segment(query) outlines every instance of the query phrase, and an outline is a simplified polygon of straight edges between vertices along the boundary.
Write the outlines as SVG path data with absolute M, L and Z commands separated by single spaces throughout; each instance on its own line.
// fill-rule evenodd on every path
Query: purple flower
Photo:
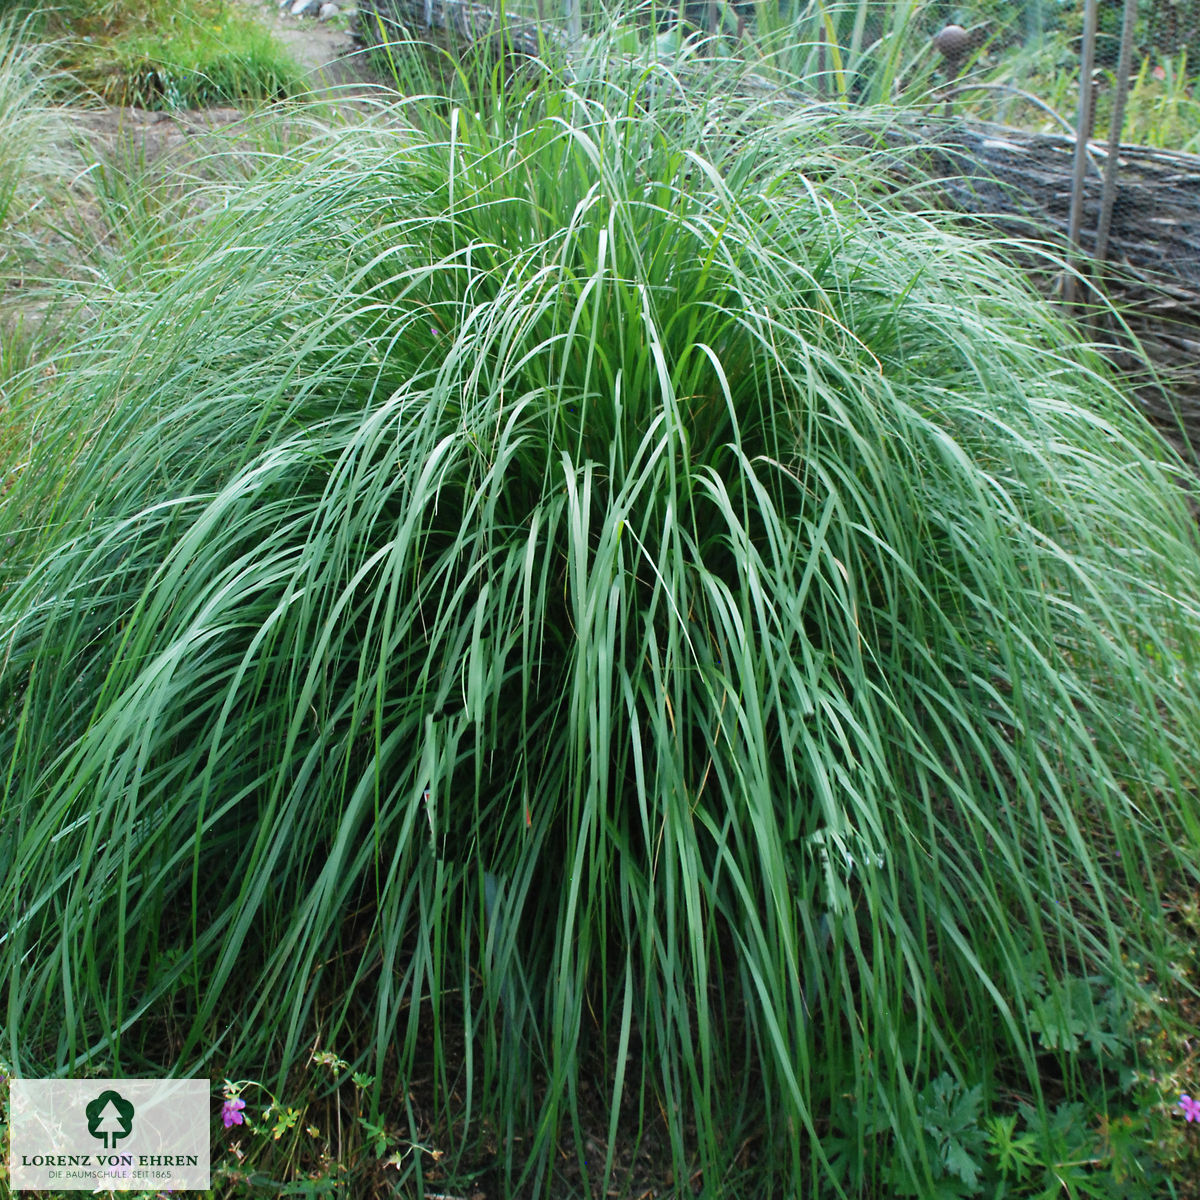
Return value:
M 222 1117 L 226 1128 L 245 1123 L 245 1118 L 242 1111 L 245 1107 L 245 1101 L 236 1097 L 223 1102 Z
M 1187 1122 L 1200 1121 L 1200 1101 L 1194 1099 L 1183 1093 L 1179 1102 L 1179 1107 L 1183 1109 Z

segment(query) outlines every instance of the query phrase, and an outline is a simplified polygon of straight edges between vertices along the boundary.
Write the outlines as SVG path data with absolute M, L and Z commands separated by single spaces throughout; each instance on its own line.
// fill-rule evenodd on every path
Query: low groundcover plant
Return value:
M 1094 1099 L 1104 1048 L 1038 1036 L 1093 1003 L 1084 976 L 1131 1000 L 1140 970 L 1164 960 L 1161 889 L 1195 879 L 1200 553 L 1182 492 L 1161 464 L 1168 454 L 1093 357 L 989 249 L 889 199 L 881 172 L 829 117 L 796 117 L 757 135 L 715 97 L 688 100 L 662 72 L 539 88 L 482 118 L 454 109 L 438 136 L 352 129 L 327 153 L 285 157 L 199 231 L 185 261 L 120 301 L 43 400 L 37 453 L 0 508 L 10 551 L 0 579 L 0 869 L 5 1058 L 46 1071 L 99 1063 L 202 1070 L 210 1055 L 284 1079 L 320 1031 L 374 1076 L 374 1103 L 386 1106 L 420 1083 L 456 1130 L 491 1122 L 511 1188 L 544 1186 L 562 1144 L 582 1158 L 581 1095 L 601 1096 L 599 1180 L 613 1172 L 617 1146 L 659 1123 L 680 1185 L 748 1171 L 745 1187 L 866 1196 L 982 1187 L 966 1156 L 981 1132 L 925 1137 L 930 1111 L 1016 1111 L 1048 1128 L 1056 1105 Z

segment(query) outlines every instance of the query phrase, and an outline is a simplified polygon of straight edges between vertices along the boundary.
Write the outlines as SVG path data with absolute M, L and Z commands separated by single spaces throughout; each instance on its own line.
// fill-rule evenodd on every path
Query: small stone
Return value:
M 296 17 L 315 14 L 319 8 L 321 0 L 295 0 L 290 10 L 290 15 Z
M 321 21 L 326 21 L 339 15 L 340 10 L 338 4 L 331 2 L 331 0 L 327 0 L 319 6 L 318 17 Z

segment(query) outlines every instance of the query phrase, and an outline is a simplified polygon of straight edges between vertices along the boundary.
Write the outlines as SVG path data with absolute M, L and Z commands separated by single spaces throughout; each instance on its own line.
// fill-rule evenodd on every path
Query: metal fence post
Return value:
M 1120 142 L 1131 73 L 1134 30 L 1137 6 L 1137 0 L 1125 0 L 1122 33 L 1113 110 L 1108 141 L 1108 156 L 1105 167 L 1095 251 L 1096 260 L 1104 261 L 1107 255 L 1112 213 L 1115 197 Z
M 1088 140 L 1091 130 L 1093 78 L 1097 24 L 1097 0 L 1084 0 L 1085 15 L 1080 71 L 1079 100 L 1068 234 L 1067 261 L 1068 268 L 1076 268 L 1079 258 L 1079 238 L 1082 219 Z M 1063 297 L 1067 305 L 1074 305 L 1076 290 L 1074 274 L 1069 269 L 1064 282 Z

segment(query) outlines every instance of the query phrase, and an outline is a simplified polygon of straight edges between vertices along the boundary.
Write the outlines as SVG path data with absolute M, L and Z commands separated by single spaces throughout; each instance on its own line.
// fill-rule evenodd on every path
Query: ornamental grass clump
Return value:
M 0 510 L 0 535 L 13 538 L 0 596 L 4 1056 L 30 1070 L 204 1068 L 211 1058 L 284 1078 L 320 1038 L 376 1076 L 374 1103 L 473 1138 L 486 1127 L 511 1190 L 543 1190 L 567 1153 L 603 1182 L 645 1134 L 660 1137 L 681 1188 L 737 1170 L 740 1194 L 929 1194 L 948 1170 L 922 1137 L 925 1096 L 964 1093 L 986 1113 L 1094 1098 L 1096 1075 L 1078 1053 L 1048 1052 L 1031 1018 L 1054 1004 L 1054 981 L 1098 976 L 1127 998 L 1165 946 L 1159 892 L 1167 877 L 1195 880 L 1200 556 L 1182 493 L 1162 468 L 1168 452 L 1064 325 L 989 250 L 889 199 L 873 159 L 814 117 L 731 138 L 720 106 L 594 80 L 475 117 L 455 109 L 441 138 L 353 129 L 329 152 L 284 160 L 202 227 L 185 263 L 115 305 L 93 348 L 59 373 L 39 426 L 39 449 Z
M 31 22 L 10 11 L 0 13 L 0 240 L 0 278 L 6 285 L 16 272 L 9 261 L 10 229 L 38 205 L 38 192 L 63 186 L 77 168 L 73 161 L 60 149 L 65 122 L 51 102 L 51 94 L 61 77 L 52 67 L 47 47 L 38 44 L 31 33 Z

